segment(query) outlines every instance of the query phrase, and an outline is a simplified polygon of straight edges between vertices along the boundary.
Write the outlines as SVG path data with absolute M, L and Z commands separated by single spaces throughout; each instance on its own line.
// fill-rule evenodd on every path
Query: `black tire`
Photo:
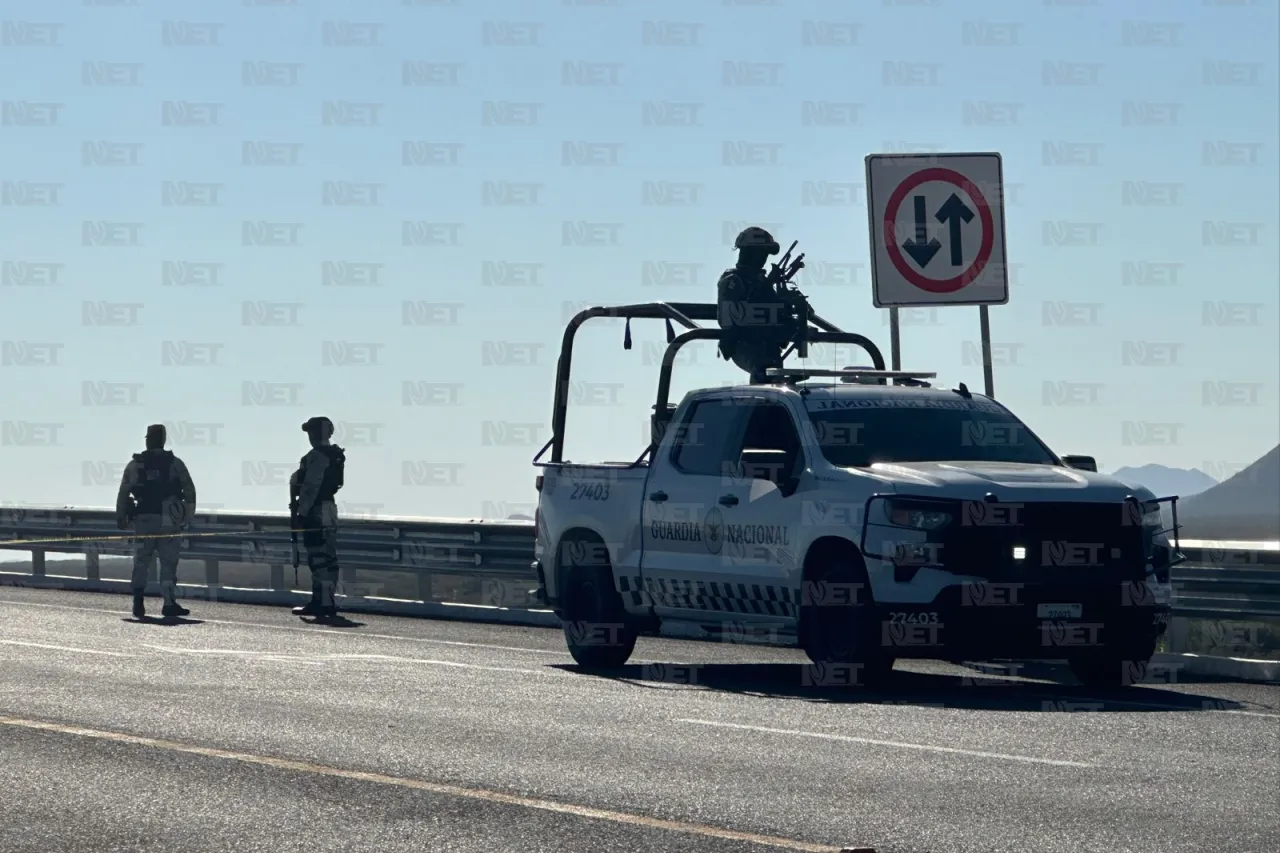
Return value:
M 1072 673 L 1080 684 L 1095 689 L 1113 689 L 1140 685 L 1146 676 L 1150 660 L 1155 653 L 1156 639 L 1127 643 L 1115 649 L 1104 648 L 1072 656 L 1068 661 Z
M 620 594 L 616 590 L 611 568 L 604 566 L 574 566 L 569 570 L 563 596 L 565 617 L 562 621 L 567 647 L 575 662 L 585 669 L 615 669 L 624 665 L 632 654 L 638 637 L 638 631 L 625 612 Z
M 861 686 L 873 687 L 886 683 L 891 677 L 894 660 L 881 643 L 875 607 L 865 570 L 860 563 L 850 563 L 846 560 L 834 560 L 821 564 L 807 577 L 801 604 L 801 646 L 812 662 L 821 666 L 834 664 L 858 669 L 853 675 Z

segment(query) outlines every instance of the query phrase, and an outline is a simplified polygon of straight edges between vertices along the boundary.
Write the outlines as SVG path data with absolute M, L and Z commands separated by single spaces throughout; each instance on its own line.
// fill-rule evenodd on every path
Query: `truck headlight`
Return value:
M 955 513 L 942 504 L 931 502 L 917 502 L 902 500 L 888 500 L 885 505 L 885 511 L 889 523 L 895 526 L 923 530 L 937 530 L 947 526 L 955 518 Z

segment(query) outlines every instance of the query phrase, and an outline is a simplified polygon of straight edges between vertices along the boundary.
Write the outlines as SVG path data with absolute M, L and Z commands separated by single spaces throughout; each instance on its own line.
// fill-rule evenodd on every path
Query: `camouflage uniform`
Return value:
M 311 434 L 313 447 L 300 461 L 300 466 L 291 479 L 291 485 L 298 493 L 297 522 L 303 531 L 302 538 L 312 579 L 312 602 L 294 610 L 295 614 L 331 618 L 336 615 L 335 593 L 339 575 L 337 548 L 337 529 L 338 517 L 335 499 L 336 492 L 342 487 L 345 454 L 342 448 L 327 443 L 334 428 L 328 418 L 312 418 L 302 428 Z
M 720 345 L 721 355 L 749 374 L 753 383 L 763 382 L 765 369 L 782 366 L 782 356 L 792 336 L 792 331 L 784 316 L 784 302 L 768 281 L 763 269 L 764 259 L 780 250 L 778 244 L 767 231 L 751 226 L 738 235 L 734 246 L 741 251 L 738 265 L 723 272 L 718 282 L 718 322 L 723 332 Z
M 143 600 L 149 574 L 157 556 L 159 560 L 159 583 L 164 602 L 164 616 L 186 615 L 190 612 L 176 603 L 177 569 L 181 547 L 180 534 L 190 523 L 196 511 L 196 490 L 186 465 L 171 452 L 158 448 L 150 448 L 134 456 L 124 470 L 117 497 L 116 509 L 118 526 L 122 529 L 132 528 L 136 536 L 131 586 L 134 598 L 134 615 L 141 619 L 145 614 Z M 164 435 L 153 428 L 149 435 Z

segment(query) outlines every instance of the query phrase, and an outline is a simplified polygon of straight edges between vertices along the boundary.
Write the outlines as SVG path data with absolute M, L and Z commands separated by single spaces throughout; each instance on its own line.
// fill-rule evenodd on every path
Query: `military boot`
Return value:
M 313 616 L 317 615 L 320 609 L 320 602 L 321 588 L 319 582 L 313 580 L 312 585 L 312 595 L 311 600 L 302 606 L 293 608 L 292 614 L 296 616 Z
M 316 613 L 317 620 L 329 621 L 337 618 L 337 612 L 335 590 L 336 585 L 332 582 L 323 582 L 321 586 L 317 601 L 318 606 Z
M 184 617 L 189 615 L 190 611 L 180 605 L 176 601 L 164 605 L 162 609 L 162 616 L 165 618 L 171 618 Z
M 144 599 L 144 595 L 136 592 L 133 596 L 133 604 L 132 613 L 134 618 L 138 619 L 142 619 L 146 617 Z

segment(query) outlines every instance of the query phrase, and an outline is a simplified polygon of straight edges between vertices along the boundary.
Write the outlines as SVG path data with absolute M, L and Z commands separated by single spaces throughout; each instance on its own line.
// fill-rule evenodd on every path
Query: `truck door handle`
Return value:
M 653 502 L 663 502 L 668 499 L 668 495 L 662 491 L 657 491 L 649 495 L 649 500 Z
M 739 499 L 735 496 L 731 494 L 727 494 L 719 497 L 719 503 L 724 506 L 728 507 L 737 505 L 739 503 Z

